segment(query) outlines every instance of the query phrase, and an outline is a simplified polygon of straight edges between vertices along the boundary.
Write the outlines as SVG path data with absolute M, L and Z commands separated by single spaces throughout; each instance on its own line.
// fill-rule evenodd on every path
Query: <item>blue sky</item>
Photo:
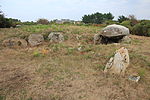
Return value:
M 150 0 L 0 0 L 0 2 L 1 8 L 7 17 L 15 18 L 19 19 L 23 21 L 27 21 L 27 20 L 31 21 L 35 21 L 39 18 L 45 18 L 50 20 L 57 19 L 61 19 L 63 18 L 77 20 L 81 20 L 82 16 L 86 14 L 89 14 L 97 12 L 105 13 L 110 12 L 115 16 L 115 18 L 116 20 L 119 15 L 123 15 L 127 16 L 131 14 L 133 14 L 139 19 L 150 19 Z

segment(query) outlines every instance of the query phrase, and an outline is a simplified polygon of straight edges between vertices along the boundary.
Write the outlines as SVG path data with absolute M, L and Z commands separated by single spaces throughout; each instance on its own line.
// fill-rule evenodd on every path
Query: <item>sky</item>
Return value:
M 115 17 L 116 20 L 120 15 L 128 16 L 129 15 L 135 15 L 137 19 L 150 19 L 150 0 L 0 0 L 0 5 L 1 5 L 0 9 L 5 13 L 6 17 L 19 19 L 22 21 L 35 21 L 39 19 L 40 18 L 45 18 L 49 20 L 60 19 L 64 19 L 81 20 L 83 15 L 87 14 L 90 14 L 98 12 L 102 13 L 106 13 L 111 12 Z

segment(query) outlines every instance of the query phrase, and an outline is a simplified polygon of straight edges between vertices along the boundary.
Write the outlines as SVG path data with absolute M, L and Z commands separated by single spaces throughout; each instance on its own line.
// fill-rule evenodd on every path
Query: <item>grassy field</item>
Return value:
M 65 42 L 57 44 L 55 43 L 49 43 L 47 39 L 43 44 L 37 47 L 17 48 L 10 48 L 4 47 L 0 45 L 0 100 L 150 100 L 150 47 L 149 45 L 150 41 L 150 37 L 143 37 L 131 35 L 131 43 L 118 44 L 98 45 L 94 45 L 93 40 L 93 36 L 100 31 L 103 27 L 91 26 L 62 25 L 34 25 L 30 26 L 21 26 L 20 28 L 0 29 L 0 43 L 5 39 L 11 37 L 18 37 L 26 39 L 31 33 L 43 34 L 45 38 L 50 32 L 55 31 L 62 31 L 65 38 Z M 126 71 L 125 76 L 109 75 L 104 74 L 103 70 L 107 62 L 117 49 L 122 47 L 126 47 L 129 51 L 130 59 L 130 64 Z M 140 75 L 141 77 L 140 81 L 137 83 L 128 80 L 129 75 Z M 77 50 L 80 46 L 81 50 Z

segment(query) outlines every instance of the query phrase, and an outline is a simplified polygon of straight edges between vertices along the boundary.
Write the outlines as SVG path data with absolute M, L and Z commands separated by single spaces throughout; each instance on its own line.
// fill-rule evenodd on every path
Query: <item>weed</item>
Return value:
M 63 80 L 65 78 L 62 76 L 56 76 L 54 79 L 57 81 Z
M 0 96 L 0 100 L 6 100 L 6 97 L 1 95 Z
M 43 34 L 44 40 L 48 40 L 48 35 L 51 33 L 48 32 Z
M 80 45 L 82 46 L 80 46 L 77 48 L 82 50 L 78 50 L 84 52 L 88 52 L 92 51 L 92 46 L 89 45 L 88 47 L 86 46 Z
M 51 73 L 55 72 L 59 69 L 55 68 L 56 66 L 57 65 L 46 63 L 43 64 L 39 65 L 41 66 L 35 71 L 38 73 L 42 75 L 47 75 Z
M 21 90 L 20 93 L 21 93 L 20 98 L 20 100 L 26 100 L 27 95 L 27 91 L 25 90 Z
M 64 35 L 64 40 L 68 40 L 69 37 L 66 35 Z
M 50 50 L 43 48 L 45 49 L 43 49 L 39 51 L 35 50 L 33 53 L 33 57 L 43 57 L 47 55 L 49 51 Z
M 49 94 L 50 100 L 61 100 L 60 96 L 52 94 L 50 96 Z
M 93 50 L 90 48 L 86 48 L 82 51 L 85 52 L 89 52 Z
M 97 67 L 101 70 L 104 70 L 105 68 L 105 66 L 104 65 L 100 65 Z
M 29 100 L 33 100 L 31 96 L 30 98 L 26 99 Z
M 50 73 L 51 72 L 55 72 L 57 70 L 53 68 L 50 66 L 52 65 L 45 67 L 45 71 L 46 70 Z
M 135 41 L 135 39 L 130 42 L 134 44 L 139 44 L 143 42 L 141 41 L 136 39 Z
M 100 64 L 97 64 L 94 69 L 99 71 L 103 71 L 105 68 L 105 66 Z
M 47 88 L 53 85 L 53 81 L 48 81 L 46 85 L 46 89 Z
M 42 54 L 44 55 L 48 54 L 49 51 L 46 49 L 42 49 Z
M 139 64 L 140 62 L 143 63 L 145 64 L 143 65 L 149 66 L 150 66 L 150 65 L 149 61 L 148 61 L 146 56 L 141 55 L 137 54 L 135 52 L 133 53 L 128 54 L 130 55 L 130 58 L 131 60 L 136 59 L 138 60 L 139 59 L 140 60 Z M 138 59 L 137 59 L 137 58 L 138 58 Z
M 72 54 L 73 53 L 75 49 L 71 47 L 68 47 L 67 50 L 67 55 Z
M 71 33 L 76 34 L 80 34 L 80 32 L 81 31 L 75 30 Z
M 89 55 L 84 55 L 84 58 L 87 59 L 91 59 L 93 57 Z
M 55 52 L 56 52 L 63 48 L 64 47 L 66 47 L 61 43 L 57 44 L 55 44 L 49 45 L 50 48 Z
M 147 66 L 150 67 L 150 62 L 148 60 L 147 62 Z
M 106 59 L 111 59 L 109 58 L 114 57 L 115 54 L 114 53 L 108 56 L 105 56 Z
M 140 69 L 138 72 L 139 76 L 143 77 L 145 75 L 146 71 L 144 68 Z
M 48 25 L 33 25 L 31 26 L 27 26 L 21 27 L 23 31 L 28 32 L 35 33 L 45 31 L 43 30 L 47 29 L 51 27 Z
M 33 57 L 39 57 L 43 55 L 38 51 L 34 51 L 33 53 Z

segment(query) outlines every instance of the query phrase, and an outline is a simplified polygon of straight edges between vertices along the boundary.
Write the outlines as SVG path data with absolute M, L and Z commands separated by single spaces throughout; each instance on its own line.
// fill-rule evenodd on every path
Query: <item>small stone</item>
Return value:
M 81 35 L 77 35 L 76 38 L 78 40 L 80 40 L 82 36 Z
M 3 41 L 2 44 L 3 46 L 8 47 L 27 47 L 27 41 L 26 40 L 15 37 L 11 37 L 13 38 L 9 38 Z
M 40 34 L 32 34 L 28 37 L 28 41 L 31 46 L 37 46 L 43 43 L 44 41 L 44 37 Z
M 112 43 L 117 46 L 121 44 L 119 43 Z
M 51 32 L 48 37 L 48 38 L 50 41 L 51 42 L 59 42 L 59 43 L 64 41 L 64 37 L 61 32 Z
M 132 81 L 138 82 L 140 80 L 140 76 L 129 76 L 129 78 L 128 79 Z
M 121 38 L 121 42 L 124 43 L 130 43 L 131 42 L 131 38 L 128 36 L 124 36 L 122 40 Z
M 79 48 L 76 49 L 79 51 L 83 50 L 82 49 L 81 45 Z
M 17 28 L 21 27 L 21 25 L 16 25 L 16 29 Z

